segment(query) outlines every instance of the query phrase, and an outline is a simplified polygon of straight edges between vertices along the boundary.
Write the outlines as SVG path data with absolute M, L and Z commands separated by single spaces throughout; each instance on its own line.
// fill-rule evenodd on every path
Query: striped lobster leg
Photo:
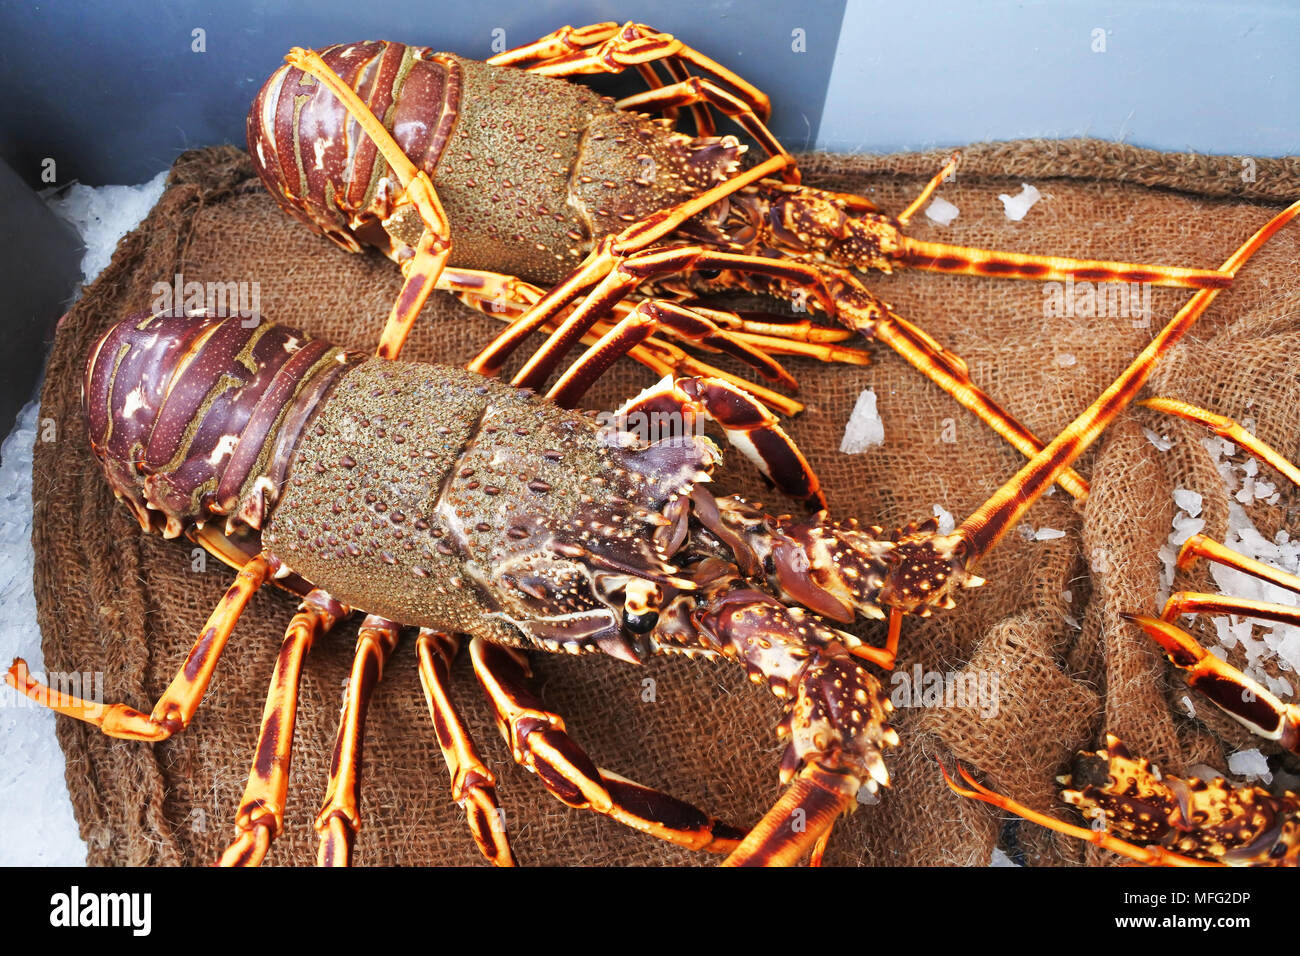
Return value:
M 743 832 L 711 817 L 695 807 L 672 796 L 598 767 L 567 732 L 563 718 L 550 710 L 525 686 L 529 671 L 525 656 L 512 650 L 474 638 L 469 648 L 475 671 L 496 713 L 499 726 L 518 764 L 536 773 L 548 791 L 567 806 L 599 812 L 625 825 L 689 849 L 728 852 L 735 848 Z
M 236 838 L 221 856 L 218 866 L 258 866 L 264 859 L 272 841 L 283 832 L 292 744 L 297 713 L 299 680 L 304 660 L 313 643 L 350 611 L 317 588 L 307 595 L 289 626 L 276 661 L 262 718 L 258 742 L 248 783 L 236 816 Z

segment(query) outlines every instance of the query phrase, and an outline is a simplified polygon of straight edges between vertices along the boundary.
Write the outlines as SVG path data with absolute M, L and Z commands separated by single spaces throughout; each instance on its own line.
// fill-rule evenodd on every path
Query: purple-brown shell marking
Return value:
M 249 150 L 260 178 L 285 209 L 353 251 L 361 250 L 352 231 L 361 231 L 365 240 L 386 246 L 379 223 L 389 215 L 391 198 L 401 188 L 375 146 L 332 94 L 297 67 L 282 66 L 260 90 L 247 119 Z M 348 84 L 391 131 L 396 142 L 416 167 L 431 173 L 436 168 L 453 130 L 461 97 L 461 68 L 454 58 L 397 43 L 376 41 L 332 46 L 319 52 L 326 64 Z
M 365 358 L 258 319 L 228 320 L 205 314 L 139 313 L 110 328 L 94 347 L 83 378 L 83 411 L 90 443 L 115 494 L 125 500 L 145 528 L 172 538 L 214 516 L 228 516 L 228 528 L 240 523 L 257 530 L 275 502 L 295 440 L 316 402 L 341 370 Z

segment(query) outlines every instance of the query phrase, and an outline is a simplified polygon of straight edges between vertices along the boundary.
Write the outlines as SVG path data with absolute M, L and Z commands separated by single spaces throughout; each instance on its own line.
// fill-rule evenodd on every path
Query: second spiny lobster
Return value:
M 862 363 L 867 353 L 838 344 L 856 335 L 885 342 L 1027 457 L 1044 444 L 973 382 L 963 361 L 875 296 L 860 279 L 864 271 L 909 268 L 987 276 L 1134 282 L 1219 289 L 1232 280 L 1223 270 L 1182 268 L 982 250 L 918 240 L 903 231 L 953 165 L 940 172 L 901 214 L 888 216 L 863 197 L 802 186 L 794 160 L 768 130 L 769 99 L 753 85 L 674 37 L 635 23 L 606 23 L 562 30 L 483 62 L 389 41 L 340 44 L 316 52 L 296 49 L 262 87 L 248 116 L 248 147 L 264 185 L 284 208 L 349 251 L 373 244 L 401 265 L 406 280 L 381 339 L 380 355 L 395 358 L 426 298 L 437 287 L 512 323 L 470 366 L 495 375 L 522 341 L 539 329 L 552 335 L 511 381 L 538 390 L 578 342 L 614 334 L 621 349 L 662 374 L 729 377 L 655 335 L 661 332 L 741 358 L 773 383 L 795 384 L 772 354 L 791 353 Z M 825 315 L 833 326 L 769 316 L 760 321 L 698 302 L 696 297 L 728 291 L 754 292 L 795 303 L 797 311 Z M 642 74 L 650 89 L 615 102 L 566 78 L 633 69 Z M 716 136 L 714 111 L 733 118 L 768 157 L 754 164 L 735 135 Z M 777 413 L 792 414 L 803 406 L 777 391 L 753 384 L 745 387 Z M 653 295 L 635 336 L 620 324 L 643 294 Z M 571 407 L 580 389 L 569 381 L 552 387 L 551 399 Z M 694 137 L 673 128 L 679 108 L 695 116 Z M 1078 497 L 1087 483 L 1067 469 L 1060 484 Z

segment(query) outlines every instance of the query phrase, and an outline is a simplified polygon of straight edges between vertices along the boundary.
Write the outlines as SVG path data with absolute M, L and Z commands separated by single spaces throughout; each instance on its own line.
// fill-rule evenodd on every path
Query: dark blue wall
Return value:
M 774 102 L 774 129 L 793 149 L 807 146 L 817 134 L 845 0 L 781 0 L 757 3 L 698 0 L 534 2 L 483 4 L 386 0 L 308 0 L 279 4 L 237 0 L 228 3 L 78 0 L 40 4 L 8 0 L 0 8 L 0 153 L 26 181 L 39 188 L 43 160 L 53 157 L 59 185 L 76 179 L 91 185 L 141 182 L 165 167 L 184 149 L 227 142 L 244 145 L 244 117 L 256 91 L 290 48 L 369 39 L 393 39 L 481 58 L 492 54 L 493 29 L 504 29 L 507 46 L 521 45 L 564 24 L 634 19 L 677 35 L 769 92 Z M 192 30 L 204 29 L 206 52 L 192 52 Z M 792 50 L 794 30 L 802 30 L 807 53 Z

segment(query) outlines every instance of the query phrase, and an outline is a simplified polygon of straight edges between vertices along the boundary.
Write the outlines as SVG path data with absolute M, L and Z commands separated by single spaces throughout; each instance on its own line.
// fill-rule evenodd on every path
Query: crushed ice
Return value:
M 1157 434 L 1149 428 L 1143 427 L 1144 434 L 1151 444 L 1161 452 L 1165 452 L 1169 450 L 1173 447 L 1173 442 L 1168 438 Z
M 1232 753 L 1228 758 L 1228 769 L 1235 775 L 1246 778 L 1261 778 L 1265 784 L 1271 782 L 1272 776 L 1269 770 L 1267 760 L 1258 748 Z
M 935 197 L 926 209 L 925 214 L 928 219 L 942 226 L 948 226 L 959 214 L 959 208 L 951 202 L 939 197 Z
M 884 431 L 883 422 L 877 410 L 877 398 L 872 388 L 862 391 L 857 400 L 847 423 L 840 447 L 840 453 L 857 454 L 884 443 Z
M 933 514 L 938 522 L 938 532 L 941 534 L 947 534 L 952 533 L 955 528 L 955 521 L 953 515 L 937 503 L 932 508 Z
M 1022 183 L 1021 192 L 1015 195 L 1003 194 L 998 195 L 1004 206 L 1004 213 L 1009 220 L 1016 221 L 1023 220 L 1028 212 L 1042 197 L 1040 191 L 1030 184 Z
M 118 241 L 147 215 L 162 194 L 167 174 L 165 169 L 148 182 L 137 186 L 114 185 L 90 188 L 79 183 L 73 185 L 60 197 L 48 199 L 48 205 L 54 213 L 74 225 L 86 246 L 82 261 L 83 283 L 90 283 L 109 263 Z

